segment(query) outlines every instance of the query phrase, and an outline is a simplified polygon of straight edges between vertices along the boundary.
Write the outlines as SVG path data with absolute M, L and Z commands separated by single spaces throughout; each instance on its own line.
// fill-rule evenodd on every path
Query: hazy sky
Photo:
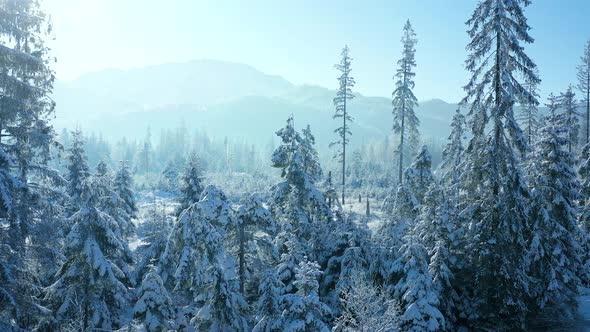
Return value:
M 392 76 L 401 51 L 400 39 L 404 22 L 409 18 L 413 24 L 419 40 L 417 48 L 417 72 L 415 93 L 420 100 L 439 98 L 449 101 L 458 101 L 463 95 L 462 87 L 468 78 L 462 64 L 466 57 L 465 46 L 468 40 L 465 24 L 476 4 L 476 0 L 384 0 L 380 1 L 312 0 L 283 1 L 271 0 L 166 0 L 44 0 L 46 10 L 52 15 L 56 40 L 51 44 L 58 62 L 55 66 L 59 80 L 72 80 L 84 73 L 109 68 L 129 68 L 168 62 L 180 62 L 205 58 L 246 63 L 266 73 L 280 75 L 297 84 L 310 83 L 332 88 L 336 86 L 336 73 L 332 65 L 339 60 L 340 50 L 345 43 L 350 46 L 353 58 L 353 74 L 357 82 L 356 90 L 366 95 L 390 96 L 393 87 Z M 564 90 L 569 83 L 575 83 L 575 71 L 586 40 L 590 39 L 590 0 L 536 0 L 526 11 L 536 43 L 526 48 L 539 67 L 542 79 L 541 94 Z

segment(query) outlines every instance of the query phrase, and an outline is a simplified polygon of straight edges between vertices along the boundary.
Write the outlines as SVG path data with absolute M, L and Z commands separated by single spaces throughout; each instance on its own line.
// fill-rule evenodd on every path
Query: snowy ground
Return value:
M 367 221 L 367 224 L 370 229 L 374 231 L 383 221 L 383 215 L 380 208 L 381 206 L 381 202 L 371 198 L 369 199 L 370 211 L 371 213 Z M 353 212 L 358 215 L 363 217 L 366 216 L 366 198 L 362 198 L 361 202 L 358 201 L 358 196 L 355 198 L 347 198 L 347 204 L 344 205 L 343 208 L 345 212 Z

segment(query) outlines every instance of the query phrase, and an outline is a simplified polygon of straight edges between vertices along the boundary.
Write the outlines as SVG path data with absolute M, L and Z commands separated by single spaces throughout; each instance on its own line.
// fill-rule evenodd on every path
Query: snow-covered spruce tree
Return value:
M 445 325 L 445 320 L 438 308 L 439 302 L 439 296 L 432 282 L 432 277 L 429 272 L 428 263 L 428 259 L 426 250 L 416 237 L 409 235 L 405 237 L 405 243 L 400 249 L 400 256 L 394 265 L 394 269 L 400 271 L 403 277 L 399 280 L 395 286 L 395 296 L 400 299 L 402 309 L 401 322 L 400 324 L 403 331 L 438 331 L 443 329 Z
M 120 250 L 120 254 L 112 258 L 114 262 L 117 266 L 123 267 L 123 271 L 126 277 L 126 283 L 135 286 L 135 279 L 132 275 L 132 271 L 129 266 L 133 264 L 133 254 L 130 250 L 126 239 L 134 233 L 135 227 L 126 211 L 127 206 L 125 202 L 114 189 L 113 184 L 113 179 L 105 163 L 101 161 L 97 167 L 97 171 L 93 178 L 94 189 L 98 196 L 96 207 L 114 220 L 117 224 L 113 231 L 114 235 L 119 238 L 123 246 Z
M 338 139 L 330 144 L 330 148 L 336 146 L 338 150 L 335 157 L 342 164 L 342 206 L 345 202 L 346 167 L 346 148 L 349 142 L 348 136 L 351 136 L 350 124 L 353 120 L 349 113 L 347 102 L 355 97 L 352 90 L 355 84 L 354 78 L 350 75 L 351 71 L 351 65 L 352 59 L 349 54 L 350 50 L 346 44 L 341 53 L 341 61 L 334 67 L 342 74 L 338 77 L 339 87 L 336 96 L 333 100 L 335 111 L 333 118 L 342 120 L 342 125 L 333 131 L 338 135 Z
M 466 48 L 470 53 L 466 61 L 466 68 L 473 74 L 465 88 L 467 95 L 462 102 L 470 107 L 469 116 L 472 136 L 465 154 L 464 195 L 461 199 L 466 206 L 461 216 L 470 222 L 465 250 L 468 254 L 464 279 L 459 282 L 464 288 L 461 292 L 461 297 L 470 298 L 474 315 L 467 321 L 468 326 L 481 329 L 512 330 L 525 328 L 526 305 L 525 301 L 530 280 L 526 272 L 526 235 L 530 227 L 526 200 L 529 196 L 515 148 L 523 154 L 526 150 L 526 139 L 514 116 L 514 103 L 528 101 L 535 104 L 536 98 L 518 81 L 517 76 L 528 82 L 540 82 L 534 71 L 536 65 L 524 52 L 523 44 L 534 42 L 522 8 L 530 4 L 530 0 L 483 0 L 478 3 L 472 16 L 467 22 L 470 41 Z
M 584 52 L 581 58 L 581 62 L 577 68 L 577 73 L 578 83 L 577 88 L 580 92 L 582 96 L 582 100 L 585 104 L 585 128 L 584 145 L 590 143 L 590 40 L 588 40 L 585 45 Z
M 414 80 L 415 74 L 412 69 L 416 66 L 415 57 L 415 48 L 417 41 L 415 33 L 408 19 L 404 26 L 404 32 L 401 40 L 403 45 L 402 57 L 397 63 L 399 67 L 394 77 L 396 87 L 392 95 L 393 99 L 392 103 L 393 107 L 394 123 L 393 128 L 394 132 L 400 135 L 398 148 L 399 160 L 399 184 L 403 183 L 403 171 L 405 167 L 404 160 L 404 155 L 406 152 L 412 155 L 417 147 L 419 140 L 419 121 L 413 109 L 418 106 L 417 99 L 414 95 L 413 91 L 415 84 Z
M 277 222 L 281 225 L 282 231 L 286 231 L 283 224 L 288 224 L 292 231 L 306 239 L 310 238 L 313 231 L 310 227 L 311 223 L 331 220 L 332 212 L 326 203 L 323 194 L 315 187 L 314 175 L 307 173 L 303 156 L 315 153 L 308 151 L 314 147 L 308 144 L 302 144 L 303 139 L 293 126 L 293 118 L 290 116 L 285 127 L 278 131 L 277 135 L 281 138 L 282 143 L 274 152 L 272 156 L 272 166 L 281 169 L 282 181 L 272 187 L 269 200 L 269 209 Z
M 63 326 L 70 321 L 81 321 L 83 330 L 92 329 L 113 329 L 123 325 L 128 307 L 128 289 L 124 282 L 125 276 L 123 272 L 126 268 L 115 263 L 126 246 L 115 233 L 118 226 L 114 219 L 97 208 L 101 194 L 96 191 L 97 186 L 93 177 L 88 177 L 80 187 L 80 209 L 72 216 L 73 226 L 67 237 L 65 245 L 65 252 L 66 260 L 56 275 L 56 281 L 47 288 L 48 298 L 54 306 L 54 314 L 56 326 Z
M 171 232 L 172 228 L 172 216 L 166 212 L 166 206 L 154 200 L 153 206 L 149 209 L 148 216 L 142 218 L 143 222 L 138 226 L 137 233 L 141 240 L 142 244 L 138 246 L 135 252 L 137 259 L 137 263 L 134 270 L 136 283 L 141 281 L 150 264 L 161 266 L 159 260 L 166 247 L 168 236 Z
M 273 269 L 271 269 L 266 271 L 265 275 L 259 287 L 259 296 L 256 307 L 256 324 L 253 329 L 253 332 L 276 332 L 283 331 L 283 322 L 281 316 L 282 312 L 281 308 L 283 303 L 283 294 L 284 284 L 280 281 L 277 272 Z
M 404 171 L 404 181 L 403 186 L 408 188 L 417 200 L 418 204 L 422 204 L 424 200 L 424 196 L 429 186 L 433 183 L 434 179 L 431 168 L 432 162 L 431 156 L 426 145 L 424 145 L 415 157 L 411 165 Z
M 192 153 L 189 157 L 185 168 L 181 177 L 180 200 L 180 205 L 177 210 L 178 217 L 186 207 L 187 208 L 194 203 L 198 202 L 204 188 L 202 182 L 203 171 L 201 167 L 201 163 L 196 153 Z
M 127 236 L 131 235 L 134 230 L 134 225 L 131 220 L 132 219 L 137 219 L 138 210 L 133 189 L 133 179 L 129 171 L 129 164 L 125 161 L 120 161 L 118 170 L 115 175 L 114 184 L 114 189 L 123 202 L 122 208 L 130 219 L 128 221 L 129 225 L 129 228 L 123 230 L 125 235 Z
M 178 187 L 180 172 L 179 166 L 175 160 L 169 160 L 166 164 L 161 174 L 164 180 L 164 184 L 166 189 L 167 190 L 174 193 L 178 192 Z
M 399 303 L 388 298 L 387 294 L 374 285 L 367 276 L 362 273 L 357 271 L 356 273 L 349 276 L 346 282 L 347 286 L 342 292 L 340 297 L 342 312 L 335 320 L 332 331 L 337 332 L 358 332 L 389 331 L 393 332 L 400 331 L 399 324 Z
M 539 141 L 536 145 L 532 178 L 533 207 L 531 217 L 533 224 L 530 243 L 530 257 L 529 274 L 533 281 L 529 289 L 534 304 L 528 308 L 533 321 L 545 320 L 552 321 L 573 318 L 577 307 L 576 296 L 580 280 L 578 274 L 581 269 L 580 245 L 578 241 L 579 230 L 576 219 L 576 204 L 579 184 L 573 167 L 574 159 L 569 150 L 569 132 L 566 121 L 560 121 L 559 114 L 550 116 L 547 127 L 541 128 Z
M 579 131 L 580 127 L 579 122 L 579 114 L 577 111 L 577 102 L 571 84 L 565 93 L 561 93 L 559 97 L 559 103 L 562 108 L 564 112 L 562 116 L 566 126 L 568 138 L 567 145 L 568 151 L 570 154 L 574 153 L 579 141 Z
M 581 209 L 579 217 L 579 222 L 580 226 L 584 229 L 586 233 L 590 234 L 590 144 L 585 144 L 581 150 L 578 160 L 578 174 L 581 181 L 579 191 L 580 197 L 580 201 Z
M 320 180 L 322 176 L 322 169 L 319 160 L 318 154 L 315 148 L 315 138 L 311 131 L 309 123 L 306 128 L 302 130 L 301 151 L 303 162 L 304 169 L 306 173 L 310 175 L 314 183 Z
M 257 194 L 253 194 L 243 199 L 242 204 L 238 206 L 236 213 L 235 223 L 229 224 L 227 228 L 226 241 L 226 247 L 230 253 L 234 256 L 238 265 L 238 272 L 240 289 L 240 293 L 247 298 L 255 297 L 257 293 L 262 271 L 267 270 L 273 262 L 276 250 L 272 239 L 272 235 L 276 234 L 277 226 L 271 214 L 264 206 L 263 199 Z
M 530 99 L 525 99 L 520 104 L 521 109 L 517 119 L 522 127 L 526 138 L 529 149 L 531 151 L 536 140 L 536 135 L 538 130 L 540 129 L 539 124 L 538 103 Z M 528 92 L 532 96 L 538 99 L 538 81 L 528 79 L 524 82 L 523 86 Z M 538 69 L 535 69 L 535 77 L 538 76 Z
M 415 226 L 412 232 L 426 248 L 429 258 L 429 272 L 433 279 L 433 288 L 439 299 L 438 307 L 445 318 L 444 330 L 451 331 L 455 330 L 456 314 L 458 295 L 454 288 L 454 276 L 453 271 L 459 258 L 456 256 L 458 241 L 458 226 L 452 218 L 456 218 L 453 208 L 445 196 L 443 189 L 434 181 L 426 193 L 424 199 L 424 203 L 420 208 L 420 212 Z
M 351 214 L 346 216 L 330 227 L 322 227 L 318 229 L 318 234 L 317 238 L 325 240 L 320 244 L 314 245 L 314 249 L 324 271 L 320 280 L 320 297 L 324 303 L 328 304 L 336 316 L 340 312 L 340 303 L 339 299 L 342 291 L 347 288 L 352 275 L 356 274 L 359 271 L 364 271 L 369 268 L 369 263 L 373 258 L 372 244 L 371 239 L 371 233 L 366 224 L 358 223 L 358 216 Z
M 191 205 L 181 213 L 168 239 L 165 251 L 160 259 L 163 280 L 173 288 L 177 298 L 176 305 L 182 307 L 178 321 L 181 328 L 186 328 L 190 325 L 200 330 L 219 331 L 247 331 L 245 312 L 248 305 L 238 291 L 238 283 L 233 259 L 225 252 L 223 245 L 224 227 L 233 222 L 233 212 L 224 194 L 214 186 L 207 186 L 198 202 Z
M 63 185 L 49 182 L 59 176 L 48 165 L 52 149 L 55 145 L 55 133 L 49 122 L 53 115 L 55 105 L 50 96 L 53 89 L 54 73 L 50 67 L 52 60 L 45 42 L 51 31 L 51 25 L 39 2 L 34 0 L 12 1 L 1 0 L 0 5 L 0 172 L 0 205 L 0 222 L 2 226 L 0 233 L 0 289 L 0 321 L 10 322 L 23 328 L 32 329 L 44 309 L 38 304 L 40 281 L 33 269 L 38 263 L 37 258 L 43 259 L 43 254 L 55 241 L 45 241 L 47 234 L 40 232 L 38 227 L 59 219 L 55 209 L 48 202 L 48 193 L 55 193 L 54 188 Z
M 319 331 L 323 332 L 330 331 L 327 321 L 331 311 L 327 305 L 320 301 L 319 294 L 319 286 L 318 279 L 321 273 L 319 265 L 316 262 L 310 261 L 306 257 L 300 262 L 295 279 L 294 284 L 297 289 L 296 294 L 289 294 L 285 295 L 285 308 L 282 313 L 282 319 L 284 322 L 284 331 L 289 331 L 293 332 L 302 331 Z
M 248 305 L 239 292 L 235 280 L 235 268 L 233 260 L 227 255 L 225 262 L 222 261 L 213 266 L 212 273 L 208 276 L 210 282 L 205 285 L 203 297 L 203 305 L 197 312 L 195 317 L 191 320 L 191 324 L 199 330 L 230 332 L 237 331 L 249 331 L 246 315 L 248 309 Z
M 85 149 L 84 150 L 85 141 L 81 130 L 77 129 L 76 131 L 71 132 L 72 140 L 72 144 L 68 151 L 69 153 L 67 157 L 66 173 L 65 177 L 68 182 L 66 190 L 70 198 L 70 209 L 72 213 L 78 210 L 77 204 L 80 200 L 81 188 L 83 182 L 90 174 L 90 170 L 87 159 Z
M 160 277 L 157 273 L 156 269 L 152 266 L 149 272 L 144 276 L 139 289 L 139 297 L 133 309 L 134 317 L 148 331 L 165 331 L 174 328 L 175 313 L 173 303 Z
M 380 225 L 376 232 L 375 240 L 376 244 L 375 259 L 371 260 L 371 271 L 374 277 L 378 279 L 389 292 L 391 288 L 399 280 L 400 274 L 393 264 L 399 257 L 399 250 L 408 231 L 413 226 L 417 216 L 419 204 L 413 193 L 403 184 L 398 187 L 393 206 L 387 212 L 387 220 Z
M 281 294 L 294 293 L 296 290 L 293 283 L 295 279 L 296 272 L 300 262 L 302 261 L 305 255 L 304 249 L 296 235 L 292 234 L 287 238 L 289 239 L 282 244 L 285 248 L 284 253 L 281 254 L 280 261 L 276 268 L 279 279 L 284 286 Z
M 448 143 L 444 148 L 442 154 L 442 160 L 436 172 L 444 185 L 448 193 L 454 196 L 458 196 L 461 171 L 461 166 L 464 150 L 465 150 L 463 142 L 465 138 L 465 128 L 466 124 L 465 117 L 461 112 L 460 108 L 458 108 L 451 122 L 451 132 L 448 138 Z
M 409 212 L 416 208 L 422 203 L 424 195 L 429 186 L 434 180 L 431 168 L 432 158 L 425 144 L 415 157 L 412 163 L 404 172 L 404 182 L 397 187 L 397 192 L 392 191 L 385 199 L 382 206 L 384 212 L 391 216 L 396 208 L 399 213 L 401 207 L 406 206 L 405 210 Z M 402 193 L 399 197 L 402 201 L 398 202 L 398 197 Z M 416 214 L 412 214 L 412 221 Z

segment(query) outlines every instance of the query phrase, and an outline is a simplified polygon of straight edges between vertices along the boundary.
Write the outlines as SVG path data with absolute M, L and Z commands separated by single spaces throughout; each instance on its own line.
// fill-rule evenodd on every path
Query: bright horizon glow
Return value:
M 53 66 L 60 81 L 71 81 L 84 74 L 111 68 L 126 69 L 166 63 L 208 59 L 245 63 L 269 75 L 279 75 L 295 84 L 310 84 L 335 89 L 337 72 L 333 68 L 344 44 L 348 44 L 353 58 L 353 75 L 357 82 L 355 90 L 363 95 L 390 97 L 394 86 L 392 77 L 401 54 L 401 37 L 403 24 L 409 17 L 417 34 L 417 72 L 415 93 L 419 100 L 438 98 L 454 103 L 464 97 L 462 86 L 467 82 L 468 74 L 463 67 L 468 39 L 465 23 L 476 5 L 473 1 L 427 0 L 420 1 L 378 0 L 343 3 L 332 0 L 321 1 L 305 0 L 294 2 L 222 0 L 218 1 L 192 0 L 155 1 L 135 0 L 44 0 L 43 6 L 51 16 L 56 40 L 49 43 L 58 62 Z M 576 69 L 586 40 L 590 39 L 590 26 L 587 22 L 590 1 L 571 0 L 566 7 L 562 2 L 537 0 L 525 10 L 536 42 L 527 47 L 527 52 L 536 61 L 540 71 L 542 104 L 549 92 L 564 91 L 570 83 L 576 84 Z

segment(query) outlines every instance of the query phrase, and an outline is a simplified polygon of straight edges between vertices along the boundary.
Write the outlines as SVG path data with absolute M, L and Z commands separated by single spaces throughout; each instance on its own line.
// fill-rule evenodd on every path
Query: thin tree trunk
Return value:
M 500 50 L 501 50 L 500 39 L 500 32 L 497 32 L 496 41 L 496 54 L 494 91 L 495 95 L 496 112 L 498 112 L 501 105 L 500 94 L 501 96 L 501 81 L 500 83 L 501 75 L 501 69 L 500 65 L 501 61 Z M 501 132 L 501 128 L 502 124 L 499 116 L 496 115 L 494 126 L 494 144 L 493 148 L 495 152 L 495 156 L 497 157 L 497 152 L 500 139 Z M 493 185 L 493 193 L 496 197 L 499 193 L 499 185 L 497 180 Z M 494 171 L 498 170 L 494 165 Z
M 244 295 L 245 273 L 245 243 L 244 224 L 240 222 L 239 229 L 239 258 L 238 256 L 239 262 L 239 284 L 240 292 L 243 296 Z
M 343 146 L 342 157 L 342 205 L 346 204 L 345 203 L 345 171 L 346 149 L 346 123 L 347 111 L 346 107 L 347 93 L 347 76 L 345 76 L 344 83 L 344 87 L 343 122 L 343 131 L 342 142 Z
M 401 126 L 401 130 L 399 150 L 400 155 L 399 166 L 399 172 L 398 185 L 401 185 L 403 181 L 403 172 L 404 148 L 405 126 L 405 119 L 406 103 L 405 96 L 402 96 L 402 103 Z M 405 54 L 404 59 L 403 65 L 404 75 L 403 79 L 404 81 L 404 89 L 407 85 L 407 76 L 406 65 Z

